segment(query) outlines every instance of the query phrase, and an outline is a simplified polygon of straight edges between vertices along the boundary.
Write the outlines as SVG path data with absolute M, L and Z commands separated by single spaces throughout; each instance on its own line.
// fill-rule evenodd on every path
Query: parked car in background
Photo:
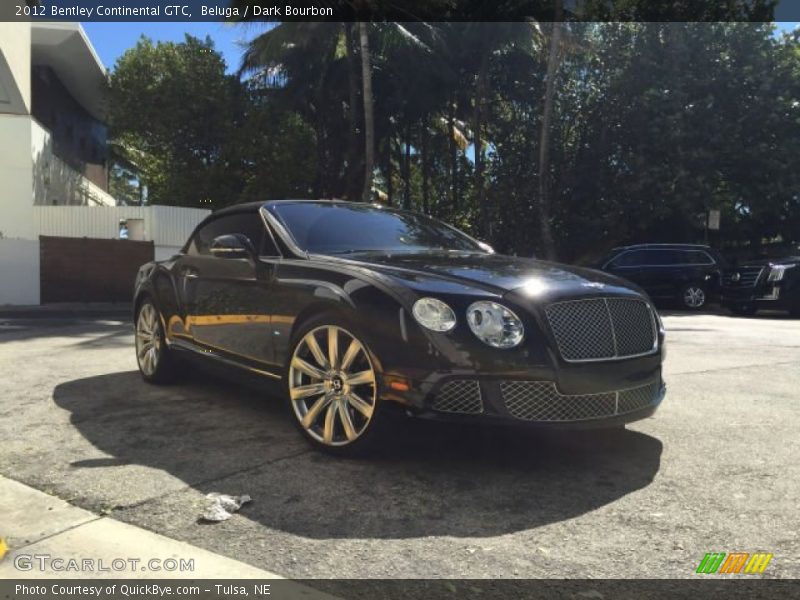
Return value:
M 659 300 L 677 300 L 685 309 L 698 310 L 706 306 L 710 300 L 718 299 L 721 274 L 726 264 L 724 258 L 716 251 L 708 246 L 689 244 L 641 244 L 615 248 L 612 252 L 600 265 L 601 269 L 633 282 L 643 288 L 651 298 Z
M 450 226 L 420 214 L 365 204 L 333 201 L 274 201 L 224 208 L 201 222 L 179 255 L 140 268 L 135 295 L 136 355 L 143 378 L 158 383 L 177 371 L 174 361 L 179 352 L 240 368 L 281 383 L 289 412 L 302 434 L 315 446 L 333 452 L 346 452 L 381 439 L 377 431 L 389 410 L 426 418 L 470 419 L 542 426 L 620 427 L 625 423 L 651 416 L 665 395 L 661 369 L 664 352 L 664 329 L 656 311 L 635 285 L 599 271 L 502 255 Z
M 725 269 L 722 276 L 721 303 L 737 315 L 753 315 L 760 309 L 787 310 L 794 316 L 800 316 L 800 256 L 791 256 L 784 259 L 752 261 Z

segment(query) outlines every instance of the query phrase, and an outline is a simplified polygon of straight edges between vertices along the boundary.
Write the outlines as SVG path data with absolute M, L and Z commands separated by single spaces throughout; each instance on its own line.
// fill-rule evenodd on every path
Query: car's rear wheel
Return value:
M 173 359 L 165 342 L 165 336 L 158 311 L 152 301 L 148 299 L 141 304 L 137 313 L 135 325 L 135 344 L 137 361 L 141 375 L 148 383 L 164 383 L 170 380 L 174 374 Z
M 379 404 L 377 375 L 369 349 L 363 339 L 355 333 L 353 326 L 333 316 L 317 319 L 301 328 L 292 345 L 293 350 L 287 370 L 287 393 L 292 415 L 301 432 L 314 446 L 335 454 L 356 454 L 374 446 L 378 439 L 377 429 L 382 418 Z
M 698 284 L 690 284 L 683 287 L 681 291 L 681 301 L 684 307 L 690 310 L 698 310 L 704 307 L 707 303 L 707 293 L 704 287 Z

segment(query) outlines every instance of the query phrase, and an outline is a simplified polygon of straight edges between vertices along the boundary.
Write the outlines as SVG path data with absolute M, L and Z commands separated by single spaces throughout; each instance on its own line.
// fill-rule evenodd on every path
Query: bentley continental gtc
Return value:
M 134 307 L 136 356 L 142 376 L 150 383 L 164 382 L 175 374 L 178 356 L 197 355 L 268 378 L 280 384 L 290 417 L 311 444 L 337 454 L 363 450 L 379 441 L 394 412 L 421 418 L 473 420 L 546 427 L 617 427 L 652 415 L 665 395 L 661 364 L 665 353 L 663 324 L 647 295 L 633 283 L 599 271 L 497 254 L 487 245 L 450 226 L 421 214 L 368 204 L 336 201 L 289 200 L 233 206 L 213 213 L 198 226 L 179 255 L 141 266 L 135 285 Z

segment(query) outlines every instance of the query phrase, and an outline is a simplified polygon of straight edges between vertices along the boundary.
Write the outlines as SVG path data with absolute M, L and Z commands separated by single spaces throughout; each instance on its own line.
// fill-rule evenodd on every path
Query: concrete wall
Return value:
M 33 178 L 31 152 L 32 120 L 29 116 L 5 114 L 0 114 L 0 237 L 6 238 L 35 240 L 33 217 Z
M 38 241 L 24 240 L 0 239 L 0 305 L 36 305 L 40 303 L 40 249 Z
M 22 22 L 0 22 L 0 53 L 10 72 L 10 79 L 15 83 L 25 107 L 16 107 L 14 112 L 22 112 L 30 114 L 31 104 L 31 24 Z

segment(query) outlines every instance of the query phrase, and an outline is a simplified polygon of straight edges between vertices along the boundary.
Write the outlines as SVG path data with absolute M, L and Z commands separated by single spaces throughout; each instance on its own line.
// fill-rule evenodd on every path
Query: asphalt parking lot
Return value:
M 705 552 L 762 551 L 775 553 L 764 577 L 800 577 L 800 539 L 796 533 L 800 470 L 797 458 L 800 418 L 800 321 L 777 316 L 752 318 L 675 314 L 664 317 L 668 333 L 667 398 L 656 416 L 613 436 L 595 433 L 538 435 L 516 430 L 485 430 L 426 423 L 403 423 L 381 455 L 359 460 L 336 460 L 309 450 L 273 396 L 187 369 L 187 382 L 165 387 L 147 386 L 136 372 L 131 326 L 114 320 L 0 319 L 0 473 L 78 505 L 289 577 L 497 577 L 692 577 Z M 229 521 L 212 525 L 197 523 L 205 493 L 251 494 L 253 501 Z

